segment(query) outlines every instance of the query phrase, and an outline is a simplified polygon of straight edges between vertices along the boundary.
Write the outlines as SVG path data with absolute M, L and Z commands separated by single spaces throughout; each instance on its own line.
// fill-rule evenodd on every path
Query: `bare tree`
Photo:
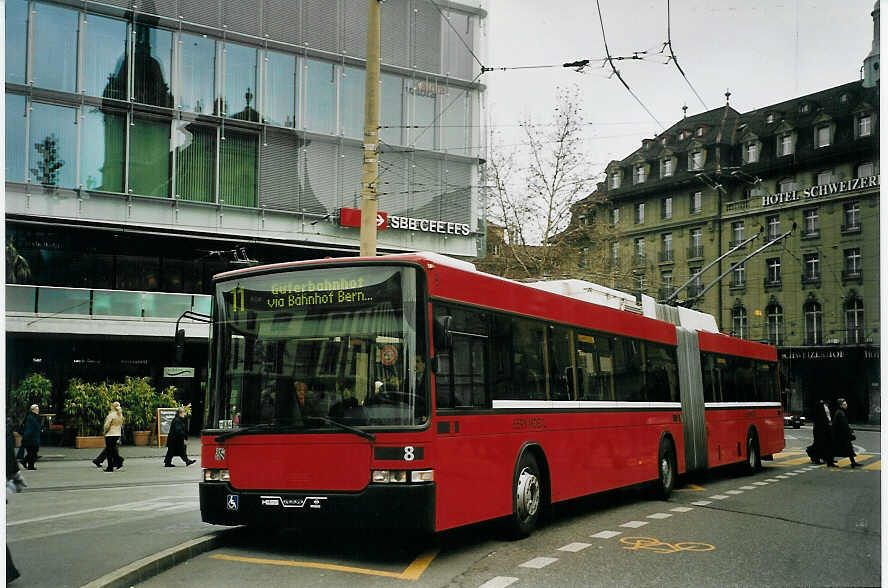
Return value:
M 558 90 L 556 106 L 551 123 L 540 124 L 527 120 L 522 123 L 525 139 L 520 151 L 504 151 L 493 147 L 486 164 L 488 218 L 502 229 L 502 241 L 497 248 L 498 256 L 480 261 L 485 270 L 510 277 L 527 279 L 551 276 L 574 276 L 585 261 L 583 249 L 594 243 L 596 253 L 601 253 L 599 233 L 606 224 L 590 215 L 581 223 L 571 221 L 576 203 L 587 198 L 594 188 L 595 173 L 586 157 L 582 140 L 583 118 L 579 100 L 579 89 L 573 88 Z M 595 266 L 602 267 L 603 260 L 588 257 Z

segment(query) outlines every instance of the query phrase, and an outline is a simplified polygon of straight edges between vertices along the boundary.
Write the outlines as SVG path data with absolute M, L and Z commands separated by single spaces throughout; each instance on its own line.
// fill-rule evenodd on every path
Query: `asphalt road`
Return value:
M 356 587 L 396 586 L 412 579 L 422 586 L 501 588 L 507 586 L 666 586 L 783 585 L 848 586 L 881 584 L 879 432 L 859 431 L 857 443 L 864 467 L 854 470 L 847 465 L 835 470 L 811 465 L 803 451 L 811 441 L 811 427 L 786 431 L 787 449 L 760 472 L 746 477 L 729 468 L 686 480 L 668 502 L 650 500 L 639 490 L 619 491 L 559 506 L 548 523 L 527 540 L 505 541 L 498 525 L 487 523 L 418 540 L 371 534 L 326 536 L 288 531 L 264 535 L 240 534 L 226 545 L 161 574 L 142 584 L 155 587 L 186 586 L 239 587 L 245 585 L 281 586 Z

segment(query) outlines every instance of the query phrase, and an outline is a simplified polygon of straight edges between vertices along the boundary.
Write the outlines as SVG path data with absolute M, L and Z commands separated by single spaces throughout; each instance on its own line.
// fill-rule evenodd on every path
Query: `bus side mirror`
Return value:
M 184 329 L 180 329 L 176 331 L 175 338 L 175 360 L 176 364 L 182 364 L 184 356 L 185 340 L 185 333 Z
M 434 339 L 436 352 L 439 351 L 445 351 L 451 348 L 453 338 L 451 328 L 453 317 L 451 316 L 439 316 L 435 318 L 435 324 Z

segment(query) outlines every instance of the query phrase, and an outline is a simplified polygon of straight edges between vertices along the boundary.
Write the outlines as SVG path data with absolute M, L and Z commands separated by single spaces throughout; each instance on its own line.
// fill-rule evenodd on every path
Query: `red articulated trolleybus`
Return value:
M 340 528 L 394 528 L 433 532 L 504 517 L 518 536 L 529 535 L 546 505 L 606 490 L 646 483 L 668 498 L 679 474 L 739 462 L 751 471 L 784 446 L 776 351 L 773 347 L 720 335 L 711 316 L 654 302 L 577 280 L 523 284 L 476 271 L 472 264 L 429 253 L 287 263 L 239 270 L 216 275 L 207 429 L 203 432 L 200 502 L 203 521 L 213 524 Z

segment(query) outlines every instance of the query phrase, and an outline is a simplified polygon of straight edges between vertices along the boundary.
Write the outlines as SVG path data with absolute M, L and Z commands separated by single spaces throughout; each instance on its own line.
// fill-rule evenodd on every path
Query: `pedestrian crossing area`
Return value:
M 812 463 L 805 451 L 785 451 L 773 455 L 774 459 L 772 462 L 763 462 L 763 467 L 794 467 Z M 865 471 L 881 471 L 881 462 L 880 455 L 876 454 L 860 454 L 855 457 L 855 461 L 862 466 L 861 469 Z M 846 468 L 850 469 L 850 458 L 841 458 L 835 462 L 841 468 Z
M 199 500 L 191 499 L 161 498 L 128 503 L 108 507 L 104 510 L 115 512 L 153 512 L 162 513 L 179 512 L 193 510 L 199 510 Z

